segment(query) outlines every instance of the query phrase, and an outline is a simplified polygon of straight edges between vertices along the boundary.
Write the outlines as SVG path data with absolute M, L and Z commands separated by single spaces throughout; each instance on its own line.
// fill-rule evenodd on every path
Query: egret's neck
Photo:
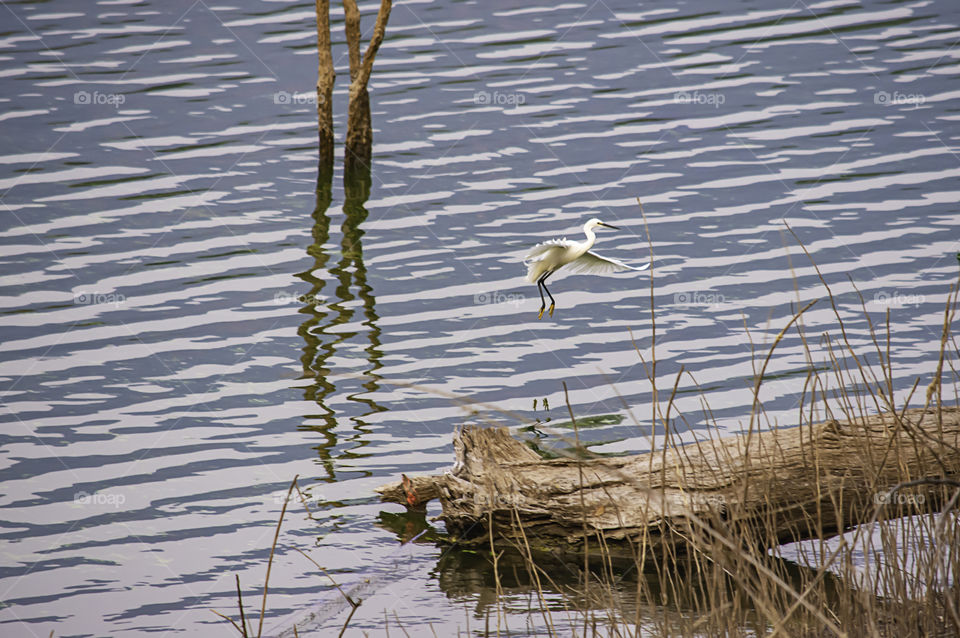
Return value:
M 593 246 L 596 240 L 596 236 L 592 229 L 588 228 L 584 228 L 584 232 L 586 236 L 585 242 L 583 242 L 582 247 L 583 252 L 590 250 Z

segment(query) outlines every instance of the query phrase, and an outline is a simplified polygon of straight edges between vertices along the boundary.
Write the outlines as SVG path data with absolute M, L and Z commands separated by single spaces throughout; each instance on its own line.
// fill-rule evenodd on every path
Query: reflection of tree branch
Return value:
M 329 220 L 327 212 L 332 200 L 332 173 L 321 169 L 318 173 L 316 189 L 316 204 L 313 212 L 312 243 L 306 251 L 315 260 L 311 269 L 297 275 L 311 286 L 310 292 L 306 297 L 306 302 L 300 312 L 312 316 L 302 324 L 298 332 L 305 341 L 304 353 L 301 358 L 304 377 L 316 377 L 312 363 L 317 359 L 317 351 L 320 346 L 319 340 L 314 336 L 312 329 L 322 321 L 327 315 L 325 307 L 316 304 L 325 285 L 325 278 L 317 277 L 314 273 L 324 273 L 329 256 L 324 247 L 329 239 Z
M 318 417 L 324 421 L 316 429 L 325 435 L 327 441 L 317 448 L 321 457 L 329 460 L 329 452 L 338 441 L 333 433 L 336 423 L 335 412 L 326 406 L 328 399 L 336 390 L 327 364 L 336 351 L 343 355 L 341 345 L 357 336 L 359 331 L 344 331 L 334 329 L 351 323 L 357 311 L 352 303 L 358 296 L 362 302 L 363 324 L 369 343 L 362 349 L 368 364 L 361 391 L 348 395 L 347 399 L 364 405 L 363 415 L 351 417 L 358 427 L 366 426 L 361 417 L 386 409 L 364 395 L 378 390 L 380 377 L 375 372 L 382 367 L 380 335 L 373 291 L 367 281 L 362 249 L 363 230 L 361 226 L 369 214 L 364 206 L 370 191 L 369 172 L 345 182 L 344 222 L 342 228 L 341 257 L 331 264 L 328 244 L 330 239 L 330 221 L 327 212 L 332 200 L 332 174 L 321 162 L 318 168 L 317 200 L 313 215 L 313 242 L 307 251 L 314 259 L 313 268 L 299 276 L 311 285 L 311 291 L 301 312 L 310 315 L 298 330 L 305 343 L 302 356 L 303 376 L 315 380 L 305 391 L 305 399 L 315 403 L 324 410 Z M 332 294 L 327 290 L 328 302 L 317 303 L 329 279 L 334 279 L 335 288 Z
M 323 325 L 329 313 L 326 306 L 317 303 L 326 282 L 322 275 L 326 270 L 329 255 L 325 248 L 329 238 L 329 219 L 327 212 L 332 200 L 332 166 L 319 161 L 316 191 L 316 204 L 313 212 L 312 243 L 306 251 L 315 260 L 312 269 L 297 275 L 310 285 L 311 289 L 300 312 L 310 316 L 297 330 L 305 344 L 301 358 L 303 377 L 315 380 L 304 390 L 304 399 L 318 404 L 325 412 L 317 417 L 323 419 L 324 425 L 317 429 L 325 436 L 325 443 L 317 446 L 318 454 L 324 462 L 329 476 L 333 477 L 335 473 L 329 452 L 337 442 L 333 430 L 336 424 L 333 411 L 324 405 L 324 398 L 334 391 L 334 385 L 328 381 L 324 372 L 316 368 L 315 361 L 324 362 L 333 352 L 333 344 L 323 344 L 315 332 L 317 327 Z
M 346 274 L 345 280 L 349 286 L 350 276 L 348 270 L 349 266 L 353 265 L 353 281 L 357 288 L 357 292 L 363 303 L 363 310 L 365 318 L 362 324 L 370 329 L 367 334 L 370 344 L 364 348 L 370 366 L 366 372 L 369 379 L 362 385 L 368 393 L 378 391 L 380 376 L 375 372 L 384 366 L 380 361 L 383 356 L 380 339 L 381 331 L 377 324 L 379 319 L 375 307 L 375 299 L 372 288 L 367 282 L 367 273 L 363 259 L 362 244 L 363 231 L 361 225 L 368 215 L 365 204 L 369 197 L 371 183 L 369 171 L 362 171 L 359 175 L 355 173 L 344 180 L 346 197 L 343 209 L 346 216 L 343 227 L 341 272 Z M 372 413 L 386 410 L 372 400 L 353 395 L 349 398 L 366 403 Z

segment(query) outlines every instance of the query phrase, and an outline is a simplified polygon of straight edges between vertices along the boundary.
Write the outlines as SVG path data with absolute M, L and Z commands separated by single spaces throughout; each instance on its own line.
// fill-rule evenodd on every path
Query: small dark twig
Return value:
M 237 598 L 241 621 L 242 635 L 245 638 L 249 636 L 242 598 L 239 574 L 235 574 L 236 580 Z

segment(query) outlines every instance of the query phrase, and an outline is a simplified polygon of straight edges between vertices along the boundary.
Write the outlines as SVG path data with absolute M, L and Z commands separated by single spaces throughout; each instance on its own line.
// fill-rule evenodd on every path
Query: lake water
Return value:
M 622 453 L 649 449 L 651 386 L 637 352 L 651 359 L 651 301 L 656 311 L 656 380 L 663 399 L 683 366 L 675 405 L 683 438 L 744 429 L 754 371 L 750 335 L 759 357 L 800 304 L 825 295 L 816 273 L 781 220 L 787 220 L 831 283 L 855 349 L 873 351 L 852 279 L 876 321 L 890 309 L 895 382 L 901 393 L 933 372 L 947 291 L 957 277 L 960 183 L 960 5 L 951 1 L 775 3 L 550 3 L 517 8 L 507 3 L 407 1 L 395 5 L 371 82 L 375 143 L 370 197 L 317 183 L 313 2 L 227 2 L 6 2 L 0 9 L 0 262 L 1 634 L 21 637 L 232 633 L 210 610 L 236 613 L 235 575 L 239 575 L 253 616 L 287 485 L 296 474 L 313 516 L 296 503 L 286 515 L 273 569 L 265 635 L 301 622 L 321 636 L 340 628 L 349 610 L 333 586 L 294 547 L 309 552 L 344 588 L 365 600 L 349 624 L 354 635 L 410 634 L 477 632 L 491 603 L 485 565 L 410 536 L 401 507 L 380 504 L 372 490 L 405 474 L 436 472 L 452 463 L 452 434 L 459 424 L 492 420 L 511 426 L 568 420 L 561 382 L 595 452 Z M 598 252 L 638 265 L 655 256 L 652 272 L 551 278 L 557 311 L 538 322 L 539 297 L 519 261 L 533 243 L 562 234 L 574 238 L 592 215 L 622 227 L 600 235 Z M 770 422 L 793 423 L 809 365 L 795 331 L 778 346 L 762 397 Z M 339 4 L 334 9 L 337 133 L 345 132 L 347 62 Z M 838 328 L 827 302 L 806 313 L 804 325 L 823 363 L 820 335 Z M 525 610 L 537 604 L 521 586 L 510 592 L 513 634 L 532 631 Z M 469 411 L 449 395 L 495 405 L 527 420 L 481 407 Z M 716 423 L 705 417 L 696 382 L 705 389 Z M 367 36 L 376 4 L 362 5 Z M 543 447 L 563 444 L 544 426 Z

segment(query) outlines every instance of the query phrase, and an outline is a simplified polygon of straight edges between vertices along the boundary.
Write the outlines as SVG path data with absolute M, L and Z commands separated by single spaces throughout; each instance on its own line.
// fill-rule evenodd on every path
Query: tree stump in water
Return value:
M 348 176 L 359 173 L 369 173 L 372 148 L 372 125 L 368 87 L 375 58 L 385 35 L 386 27 L 392 7 L 392 0 L 381 0 L 374 29 L 365 53 L 361 57 L 360 48 L 360 15 L 356 0 L 344 0 L 345 32 L 348 47 L 351 83 L 349 91 L 348 114 L 348 127 L 345 146 L 345 172 Z M 334 151 L 334 140 L 332 100 L 335 72 L 331 48 L 329 9 L 329 0 L 315 0 L 317 27 L 318 63 L 317 96 L 319 155 L 320 165 L 332 170 Z
M 544 459 L 502 428 L 463 427 L 455 434 L 455 467 L 441 475 L 416 477 L 377 488 L 382 500 L 416 507 L 439 497 L 447 530 L 464 542 L 489 543 L 489 536 L 542 551 L 577 551 L 588 538 L 601 538 L 614 554 L 635 554 L 638 546 L 649 552 L 666 548 L 682 550 L 691 535 L 708 527 L 730 538 L 750 538 L 760 548 L 815 537 L 825 538 L 869 520 L 935 510 L 943 502 L 944 488 L 960 479 L 960 408 L 947 407 L 866 416 L 746 435 L 737 435 L 629 456 L 588 459 Z M 910 486 L 910 499 L 891 497 L 890 490 L 902 483 L 926 478 L 939 483 Z
M 376 55 L 384 38 L 386 27 L 392 7 L 392 0 L 381 0 L 374 29 L 365 53 L 361 57 L 360 50 L 360 15 L 355 0 L 344 0 L 345 26 L 349 55 L 351 83 L 349 90 L 348 115 L 348 128 L 345 143 L 345 173 L 369 172 L 372 149 L 372 125 L 369 93 L 367 88 Z
M 315 0 L 317 21 L 318 78 L 316 86 L 316 100 L 318 119 L 318 147 L 319 165 L 326 171 L 332 171 L 334 156 L 334 138 L 332 100 L 335 77 L 334 65 L 331 50 L 331 44 L 329 14 L 329 0 Z

